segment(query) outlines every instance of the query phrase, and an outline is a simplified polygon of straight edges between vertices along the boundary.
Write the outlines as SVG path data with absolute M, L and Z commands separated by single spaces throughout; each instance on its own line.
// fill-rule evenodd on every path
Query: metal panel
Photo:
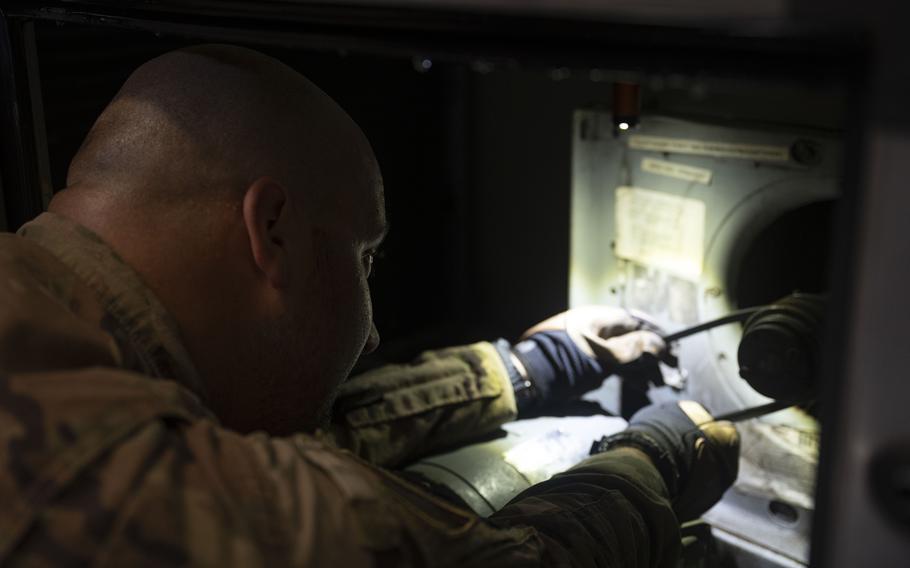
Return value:
M 906 378 L 910 362 L 906 342 L 910 312 L 908 259 L 910 255 L 906 213 L 910 208 L 910 193 L 906 189 L 910 151 L 910 134 L 877 127 L 868 132 L 867 165 L 864 176 L 865 206 L 862 211 L 857 266 L 853 282 L 855 291 L 846 326 L 845 381 L 837 393 L 837 402 L 823 418 L 830 421 L 830 431 L 836 438 L 822 449 L 826 450 L 820 499 L 825 504 L 814 551 L 816 565 L 830 567 L 881 566 L 906 566 L 910 559 L 910 527 L 906 521 L 910 506 L 910 423 L 907 419 L 910 384 Z M 872 476 L 874 459 L 893 449 L 903 452 L 903 464 L 895 463 L 890 475 Z M 903 510 L 903 521 L 888 513 Z
M 824 424 L 817 514 L 813 545 L 813 565 L 828 568 L 910 566 L 910 423 L 908 419 L 910 351 L 906 348 L 910 318 L 910 235 L 907 221 L 910 199 L 906 181 L 910 178 L 910 65 L 906 65 L 910 42 L 907 26 L 910 4 L 888 0 L 798 0 L 794 19 L 832 25 L 849 24 L 871 38 L 868 59 L 856 80 L 856 91 L 852 102 L 850 160 L 846 163 L 848 183 L 852 196 L 841 220 L 844 235 L 854 244 L 841 260 L 837 275 L 845 298 L 835 339 L 838 349 L 829 363 L 833 385 L 822 418 Z M 876 458 L 891 450 L 903 451 L 903 470 L 895 462 L 890 480 L 873 475 Z M 903 520 L 893 514 L 903 509 Z
M 614 136 L 611 115 L 596 111 L 576 112 L 573 158 L 572 253 L 570 280 L 570 305 L 601 304 L 619 305 L 647 312 L 668 331 L 722 316 L 739 307 L 739 267 L 752 241 L 779 218 L 802 207 L 826 203 L 838 197 L 842 156 L 840 140 L 831 133 L 800 129 L 735 128 L 645 114 L 635 134 Z M 790 409 L 738 425 L 744 441 L 739 480 L 718 507 L 704 517 L 729 533 L 747 537 L 763 549 L 804 564 L 809 560 L 810 514 L 813 504 L 818 448 L 818 424 L 801 409 Z M 717 415 L 769 401 L 740 378 L 736 355 L 741 335 L 741 326 L 724 326 L 684 340 L 680 346 L 680 364 L 689 374 L 678 395 L 698 400 Z M 662 266 L 651 259 L 621 259 L 622 248 L 615 243 L 623 236 L 619 208 L 630 186 L 678 204 L 667 216 L 661 216 L 658 202 L 642 203 L 639 213 L 649 225 L 642 236 L 652 248 L 673 249 L 682 238 L 668 229 L 685 226 L 682 218 L 686 203 L 693 201 L 705 204 L 703 270 L 698 275 L 673 273 L 674 262 Z M 768 513 L 772 502 L 797 513 L 800 522 L 781 527 Z M 651 392 L 651 397 L 677 396 L 676 390 L 665 387 Z M 781 296 L 793 291 L 768 291 Z
M 402 6 L 416 6 L 432 8 L 469 8 L 485 11 L 499 10 L 520 13 L 570 13 L 592 17 L 605 17 L 640 20 L 688 21 L 702 23 L 720 20 L 728 22 L 732 19 L 767 18 L 780 18 L 788 16 L 789 0 L 756 0 L 748 2 L 730 2 L 726 0 L 691 0 L 684 2 L 664 0 L 539 0 L 532 2 L 525 0 L 399 0 L 395 3 Z M 388 0 L 332 0 L 332 4 L 389 5 Z
M 800 78 L 830 76 L 852 63 L 849 54 L 854 38 L 814 27 L 796 31 L 781 21 L 770 21 L 758 29 L 751 20 L 727 27 L 669 24 L 660 20 L 634 23 L 613 19 L 588 20 L 559 9 L 544 15 L 520 10 L 513 13 L 481 12 L 462 6 L 444 10 L 415 6 L 336 6 L 298 2 L 182 2 L 166 1 L 140 2 L 47 2 L 52 8 L 42 8 L 28 2 L 9 2 L 15 14 L 25 17 L 148 30 L 192 38 L 328 50 L 356 51 L 410 56 L 420 54 L 436 57 L 495 58 L 509 63 L 519 56 L 523 63 L 543 63 L 549 65 L 591 65 L 605 68 L 667 70 L 697 73 L 709 71 L 744 77 L 763 73 Z
M 3 180 L 6 226 L 13 230 L 42 211 L 46 206 L 52 193 L 38 71 L 33 21 L 9 19 L 4 15 L 0 24 L 0 96 L 3 100 L 0 118 L 0 123 L 3 140 L 3 151 L 0 157 L 0 170 Z

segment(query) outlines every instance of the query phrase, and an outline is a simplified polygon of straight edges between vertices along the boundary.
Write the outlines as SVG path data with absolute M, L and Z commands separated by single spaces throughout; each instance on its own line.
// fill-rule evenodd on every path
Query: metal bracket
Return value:
M 35 35 L 34 21 L 12 19 L 0 12 L 0 113 L 0 136 L 3 150 L 0 154 L 0 169 L 3 205 L 0 211 L 3 215 L 2 228 L 13 230 L 45 209 L 53 193 L 50 171 Z

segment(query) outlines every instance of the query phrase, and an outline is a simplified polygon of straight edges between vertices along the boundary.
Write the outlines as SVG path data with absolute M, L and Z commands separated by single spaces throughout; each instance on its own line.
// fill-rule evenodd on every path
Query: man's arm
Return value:
M 534 526 L 545 546 L 548 564 L 555 565 L 600 566 L 675 566 L 680 548 L 679 522 L 695 519 L 716 503 L 735 480 L 738 472 L 739 436 L 734 426 L 727 422 L 716 422 L 698 402 L 682 401 L 648 406 L 633 415 L 626 430 L 603 439 L 593 448 L 594 455 L 566 472 L 524 491 L 491 518 L 495 523 L 507 526 L 517 522 Z
M 377 465 L 392 467 L 412 461 L 431 451 L 457 445 L 491 432 L 517 416 L 515 397 L 509 375 L 501 356 L 491 343 L 482 342 L 471 345 L 425 352 L 409 365 L 388 365 L 356 377 L 343 384 L 336 403 L 334 420 L 327 434 L 334 443 Z
M 679 523 L 674 513 L 666 485 L 646 454 L 634 448 L 619 448 L 592 457 L 566 472 L 527 489 L 489 519 L 498 526 L 521 524 L 534 526 L 544 544 L 545 557 L 544 566 L 591 566 L 675 567 L 680 547 Z
M 671 452 L 674 465 L 672 487 L 649 451 L 630 446 L 628 438 L 604 442 L 610 448 L 546 482 L 527 489 L 488 521 L 431 496 L 396 476 L 305 435 L 276 439 L 261 435 L 241 436 L 201 421 L 175 435 L 183 454 L 179 475 L 148 476 L 145 507 L 187 512 L 193 519 L 214 523 L 211 529 L 223 543 L 247 541 L 266 564 L 298 565 L 493 566 L 545 566 L 667 568 L 675 566 L 679 548 L 677 505 L 689 490 L 708 497 L 699 501 L 706 508 L 715 495 L 708 487 L 731 482 L 716 458 L 728 463 L 737 459 L 736 445 L 717 445 L 723 439 L 714 433 L 688 434 L 696 425 L 669 406 L 660 406 L 634 419 L 628 434 L 651 436 L 658 448 Z M 218 549 L 189 539 L 179 545 L 194 556 L 200 549 L 215 554 Z M 163 525 L 154 528 L 165 540 L 170 531 Z M 134 520 L 163 518 L 138 512 Z M 176 439 L 173 433 L 161 441 Z
M 429 495 L 400 478 L 304 435 L 279 440 L 261 435 L 242 436 L 199 421 L 187 428 L 146 430 L 136 441 L 143 451 L 128 447 L 114 455 L 105 471 L 137 471 L 124 461 L 155 459 L 151 468 L 131 483 L 128 506 L 118 507 L 117 531 L 109 538 L 103 558 L 115 566 L 166 552 L 188 564 L 233 566 L 264 565 L 311 566 L 533 566 L 669 568 L 673 566 L 679 545 L 678 529 L 666 488 L 646 456 L 633 449 L 618 449 L 590 459 L 574 469 L 526 491 L 489 521 Z
M 49 474 L 61 484 L 38 484 L 24 492 L 16 491 L 38 515 L 16 547 L 18 558 L 110 566 L 135 565 L 302 566 L 596 566 L 665 566 L 679 544 L 673 526 L 674 497 L 640 450 L 620 446 L 611 449 L 546 482 L 526 490 L 489 522 L 432 496 L 396 476 L 307 435 L 273 439 L 263 434 L 243 435 L 220 427 L 211 419 L 182 408 L 193 400 L 173 383 L 152 381 L 118 372 L 110 380 L 97 383 L 113 391 L 99 402 L 94 389 L 79 391 L 93 395 L 77 406 L 82 414 L 89 403 L 91 421 L 79 422 L 45 404 L 38 415 L 43 431 L 69 434 L 49 440 L 63 448 Z M 699 451 L 713 447 L 696 437 L 675 449 L 692 457 L 673 461 L 687 468 L 679 479 L 699 478 L 689 485 L 700 492 L 716 474 Z M 77 377 L 64 374 L 58 382 L 31 375 L 8 394 L 9 402 L 21 405 L 30 392 L 24 385 L 40 388 L 91 378 L 100 371 L 90 368 Z M 651 414 L 632 426 L 645 433 L 663 420 Z M 73 407 L 72 396 L 64 389 L 54 389 L 63 408 Z M 72 438 L 99 450 L 89 462 Z M 41 465 L 44 461 L 22 461 L 18 455 L 14 472 L 21 472 L 25 463 Z M 665 427 L 656 442 L 675 438 Z M 17 422 L 12 440 L 21 439 Z M 689 433 L 692 423 L 681 426 Z
M 526 332 L 522 341 L 513 346 L 501 340 L 495 345 L 484 342 L 466 346 L 425 352 L 410 365 L 388 365 L 354 378 L 342 385 L 335 407 L 334 421 L 326 434 L 334 443 L 377 465 L 393 467 L 411 462 L 429 453 L 469 442 L 490 433 L 522 412 L 573 398 L 598 387 L 608 375 L 622 372 L 630 363 L 657 368 L 656 356 L 664 351 L 664 344 L 657 334 L 640 329 L 643 321 L 622 309 L 603 306 L 588 306 L 567 311 L 543 322 Z M 644 361 L 642 355 L 647 353 L 653 356 Z

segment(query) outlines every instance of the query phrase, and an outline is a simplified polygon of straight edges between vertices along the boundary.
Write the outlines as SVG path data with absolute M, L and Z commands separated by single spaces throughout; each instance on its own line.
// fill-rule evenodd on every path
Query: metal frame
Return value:
M 4 152 L 0 157 L 0 170 L 2 174 L 3 202 L 2 206 L 3 222 L 10 228 L 16 228 L 23 222 L 33 217 L 45 209 L 53 192 L 51 181 L 34 31 L 33 21 L 11 19 L 4 15 L 0 20 L 0 94 L 3 104 L 0 114 L 0 126 L 2 130 Z
M 435 9 L 316 5 L 304 2 L 181 2 L 160 0 L 148 2 L 46 2 L 38 9 L 33 3 L 9 2 L 8 15 L 14 18 L 40 19 L 142 30 L 187 37 L 235 41 L 324 50 L 341 50 L 411 56 L 416 53 L 441 57 L 521 59 L 556 65 L 570 63 L 622 69 L 666 69 L 748 76 L 766 74 L 803 80 L 807 77 L 837 76 L 855 62 L 858 44 L 855 38 L 838 30 L 811 28 L 796 30 L 784 27 L 775 30 L 700 28 L 671 25 L 622 24 L 577 18 L 465 12 Z

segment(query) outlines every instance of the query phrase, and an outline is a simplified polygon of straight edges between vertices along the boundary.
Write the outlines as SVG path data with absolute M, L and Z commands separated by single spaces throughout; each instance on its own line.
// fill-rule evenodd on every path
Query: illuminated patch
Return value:
M 619 187 L 616 191 L 616 256 L 645 265 L 662 269 L 681 277 L 695 279 L 702 275 L 705 222 L 705 205 L 703 201 L 651 190 L 631 187 Z

